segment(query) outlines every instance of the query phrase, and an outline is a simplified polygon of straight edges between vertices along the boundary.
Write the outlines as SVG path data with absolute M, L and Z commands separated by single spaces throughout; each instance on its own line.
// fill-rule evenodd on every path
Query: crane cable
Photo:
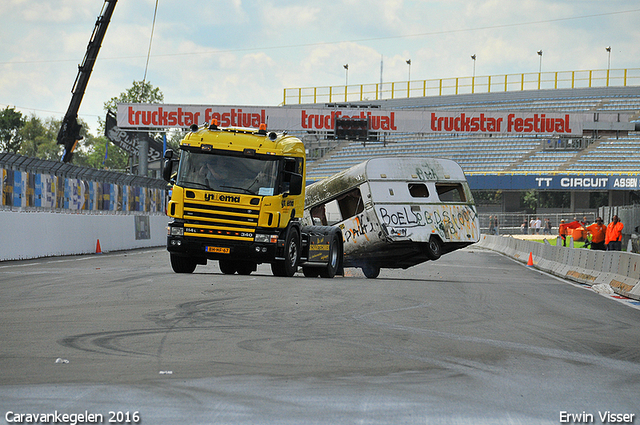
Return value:
M 145 68 L 144 74 L 143 81 L 142 80 L 143 85 L 142 89 L 144 90 L 144 86 L 146 81 L 147 72 L 150 56 L 155 26 L 157 12 L 158 6 L 158 0 L 156 0 L 154 14 L 150 39 L 148 53 Z

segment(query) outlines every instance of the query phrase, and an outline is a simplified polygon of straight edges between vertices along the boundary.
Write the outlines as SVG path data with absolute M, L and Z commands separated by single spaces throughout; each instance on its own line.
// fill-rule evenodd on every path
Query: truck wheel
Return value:
M 326 267 L 319 270 L 320 277 L 325 278 L 332 278 L 336 275 L 339 265 L 340 261 L 339 261 L 341 253 L 340 244 L 338 239 L 336 235 L 334 234 L 331 240 L 330 244 L 329 259 L 328 264 Z
M 380 273 L 380 267 L 370 265 L 362 266 L 362 270 L 365 276 L 370 279 L 373 279 L 378 277 Z
M 193 273 L 197 265 L 197 263 L 194 259 L 187 257 L 177 255 L 173 254 L 170 254 L 170 260 L 172 268 L 175 273 Z
M 271 264 L 272 271 L 275 276 L 288 277 L 292 277 L 297 270 L 300 253 L 300 240 L 298 232 L 295 228 L 291 228 L 286 237 L 284 251 L 284 261 L 277 261 Z
M 427 257 L 431 260 L 437 260 L 441 257 L 442 253 L 442 244 L 437 237 L 431 236 L 426 248 Z
M 219 265 L 220 269 L 223 274 L 230 274 L 228 275 L 234 274 L 237 270 L 237 265 L 234 261 L 226 260 L 219 260 Z

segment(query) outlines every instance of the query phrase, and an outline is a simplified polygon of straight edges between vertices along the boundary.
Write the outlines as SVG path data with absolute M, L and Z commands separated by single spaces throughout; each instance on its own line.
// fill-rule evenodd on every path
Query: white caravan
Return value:
M 367 278 L 378 277 L 381 268 L 407 268 L 428 260 L 438 260 L 441 255 L 480 241 L 480 229 L 477 211 L 466 179 L 460 166 L 452 160 L 434 158 L 382 157 L 368 160 L 307 187 L 306 192 L 304 219 L 308 224 L 337 226 L 341 228 L 344 241 L 344 267 L 360 267 Z M 315 269 L 302 267 L 306 275 L 314 275 Z

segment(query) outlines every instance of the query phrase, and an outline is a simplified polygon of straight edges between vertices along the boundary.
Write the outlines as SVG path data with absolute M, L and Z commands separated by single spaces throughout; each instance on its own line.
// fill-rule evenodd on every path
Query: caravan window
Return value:
M 436 183 L 436 187 L 439 197 L 442 202 L 466 202 L 466 198 L 463 186 L 459 183 L 449 183 L 445 184 L 441 183 Z
M 364 209 L 361 193 L 359 188 L 356 188 L 337 198 L 338 203 L 343 220 L 354 216 L 359 213 L 361 213 Z
M 428 198 L 429 196 L 429 192 L 425 184 L 423 183 L 411 183 L 408 185 L 409 191 L 411 196 L 415 198 Z
M 336 198 L 312 208 L 310 212 L 315 224 L 320 225 L 333 225 L 344 220 L 352 217 L 360 213 L 364 210 L 364 206 L 359 188 L 356 188 Z
M 342 221 L 342 216 L 338 204 L 337 200 L 332 200 L 325 204 L 326 208 L 326 213 L 328 225 L 333 225 L 341 221 Z

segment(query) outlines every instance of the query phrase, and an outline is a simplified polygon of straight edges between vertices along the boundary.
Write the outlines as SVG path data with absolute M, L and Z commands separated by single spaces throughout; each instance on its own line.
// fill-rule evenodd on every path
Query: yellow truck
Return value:
M 199 264 L 207 264 L 207 260 L 218 260 L 222 273 L 248 275 L 257 270 L 257 264 L 269 263 L 275 276 L 293 276 L 301 265 L 306 276 L 333 277 L 342 271 L 343 241 L 340 229 L 333 226 L 302 225 L 305 197 L 305 149 L 301 140 L 289 135 L 268 131 L 263 123 L 260 128 L 220 127 L 215 119 L 208 125 L 192 127 L 180 144 L 180 156 L 168 149 L 165 153 L 163 176 L 172 186 L 171 198 L 167 207 L 167 213 L 172 219 L 168 224 L 167 248 L 169 252 L 172 269 L 177 273 L 193 273 Z

